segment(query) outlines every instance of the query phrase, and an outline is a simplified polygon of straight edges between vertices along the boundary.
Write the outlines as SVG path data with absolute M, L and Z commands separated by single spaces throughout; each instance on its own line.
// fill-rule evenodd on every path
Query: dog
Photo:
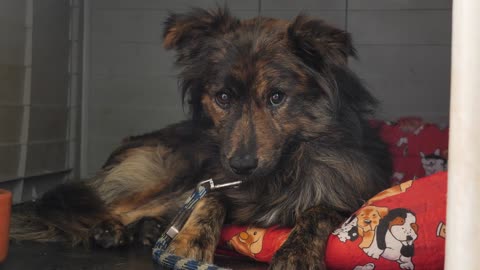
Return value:
M 418 225 L 416 222 L 416 217 L 414 213 L 406 209 L 398 208 L 390 211 L 380 222 L 376 230 L 375 239 L 370 247 L 364 249 L 364 252 L 369 256 L 373 258 L 378 259 L 380 256 L 388 260 L 397 261 L 399 264 L 400 268 L 414 270 L 414 265 L 412 261 L 412 257 L 414 254 L 414 242 L 418 236 Z
M 230 245 L 234 247 L 237 251 L 243 254 L 246 254 L 251 257 L 255 259 L 255 255 L 261 252 L 263 247 L 263 241 L 265 234 L 267 230 L 262 228 L 252 228 L 250 227 L 245 230 L 234 236 L 229 242 Z
M 323 261 L 326 242 L 329 234 L 367 199 L 387 187 L 391 172 L 391 162 L 387 148 L 366 120 L 374 111 L 377 102 L 347 65 L 348 59 L 356 54 L 349 34 L 320 20 L 299 15 L 292 22 L 264 17 L 241 20 L 230 14 L 226 7 L 212 10 L 194 9 L 188 12 L 170 14 L 165 23 L 163 47 L 175 51 L 183 100 L 190 107 L 191 116 L 188 120 L 149 134 L 130 137 L 113 152 L 97 175 L 89 181 L 62 185 L 48 192 L 31 207 L 17 211 L 13 218 L 12 238 L 42 241 L 68 241 L 74 243 L 92 243 L 104 247 L 114 247 L 135 242 L 152 244 L 179 209 L 199 181 L 212 178 L 217 183 L 244 181 L 239 187 L 210 193 L 197 204 L 184 227 L 170 245 L 168 252 L 212 263 L 215 248 L 223 223 L 246 224 L 258 227 L 267 227 L 276 225 L 293 227 L 291 234 L 272 260 L 271 269 L 326 269 Z
M 372 243 L 375 235 L 375 231 L 378 225 L 380 224 L 380 220 L 385 216 L 386 216 L 388 212 L 388 208 L 382 207 L 370 206 L 366 206 L 360 210 L 356 215 L 357 221 L 358 234 L 362 237 L 362 241 L 359 245 L 360 248 L 365 248 L 369 247 Z
M 358 220 L 356 216 L 352 216 L 344 222 L 341 226 L 333 231 L 332 234 L 337 236 L 341 242 L 345 243 L 347 240 L 354 241 L 359 237 L 359 235 Z

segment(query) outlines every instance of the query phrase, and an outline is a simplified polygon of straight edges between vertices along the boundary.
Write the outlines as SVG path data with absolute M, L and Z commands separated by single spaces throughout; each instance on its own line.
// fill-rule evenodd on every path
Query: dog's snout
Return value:
M 248 175 L 250 174 L 257 168 L 258 164 L 258 159 L 253 156 L 249 154 L 245 154 L 247 155 L 241 155 L 232 157 L 229 161 L 229 164 L 232 169 L 233 172 L 240 175 Z
M 372 222 L 370 219 L 366 219 L 365 218 L 364 223 L 369 224 Z
M 408 241 L 414 240 L 413 239 L 413 237 L 409 235 L 406 237 L 407 242 Z

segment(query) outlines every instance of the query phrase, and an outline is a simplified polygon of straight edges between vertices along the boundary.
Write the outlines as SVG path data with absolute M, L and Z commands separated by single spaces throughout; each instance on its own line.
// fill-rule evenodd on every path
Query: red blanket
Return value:
M 408 181 L 379 193 L 371 199 L 332 233 L 327 244 L 326 261 L 328 269 L 349 269 L 360 270 L 383 269 L 443 269 L 445 238 L 446 197 L 447 183 L 447 172 L 442 172 L 431 176 L 412 181 Z M 228 226 L 223 230 L 218 253 L 232 255 L 232 250 L 261 262 L 269 262 L 288 236 L 290 229 L 286 228 L 270 228 L 266 229 L 236 226 Z

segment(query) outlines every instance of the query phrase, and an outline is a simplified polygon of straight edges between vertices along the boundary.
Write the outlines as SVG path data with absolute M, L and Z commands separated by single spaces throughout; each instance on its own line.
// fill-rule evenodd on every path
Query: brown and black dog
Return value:
M 388 186 L 391 166 L 387 148 L 365 121 L 377 103 L 347 66 L 347 58 L 355 55 L 350 35 L 319 20 L 300 15 L 291 22 L 261 17 L 242 21 L 230 15 L 227 9 L 211 10 L 196 9 L 184 14 L 171 14 L 165 23 L 164 48 L 176 50 L 184 101 L 191 106 L 192 119 L 153 133 L 129 138 L 111 156 L 95 178 L 86 182 L 62 185 L 46 194 L 30 208 L 15 213 L 11 238 L 50 241 L 92 242 L 105 247 L 124 245 L 132 241 L 151 245 L 199 181 L 213 177 L 217 183 L 245 180 L 240 187 L 210 194 L 198 203 L 186 224 L 170 247 L 170 251 L 180 255 L 210 262 L 224 222 L 262 227 L 277 225 L 293 227 L 292 233 L 273 259 L 271 269 L 324 269 L 323 259 L 326 240 L 331 231 L 369 198 Z

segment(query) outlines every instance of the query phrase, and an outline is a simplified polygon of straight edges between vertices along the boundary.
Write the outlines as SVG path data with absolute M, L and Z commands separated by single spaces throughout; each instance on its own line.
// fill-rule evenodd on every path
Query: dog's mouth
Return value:
M 367 224 L 365 225 L 359 225 L 359 226 L 364 232 L 373 231 L 372 225 L 371 224 Z
M 407 246 L 412 245 L 416 238 L 416 237 L 411 235 L 407 235 L 406 234 L 405 239 L 398 239 L 398 238 L 394 236 L 400 243 L 402 243 L 403 246 Z

